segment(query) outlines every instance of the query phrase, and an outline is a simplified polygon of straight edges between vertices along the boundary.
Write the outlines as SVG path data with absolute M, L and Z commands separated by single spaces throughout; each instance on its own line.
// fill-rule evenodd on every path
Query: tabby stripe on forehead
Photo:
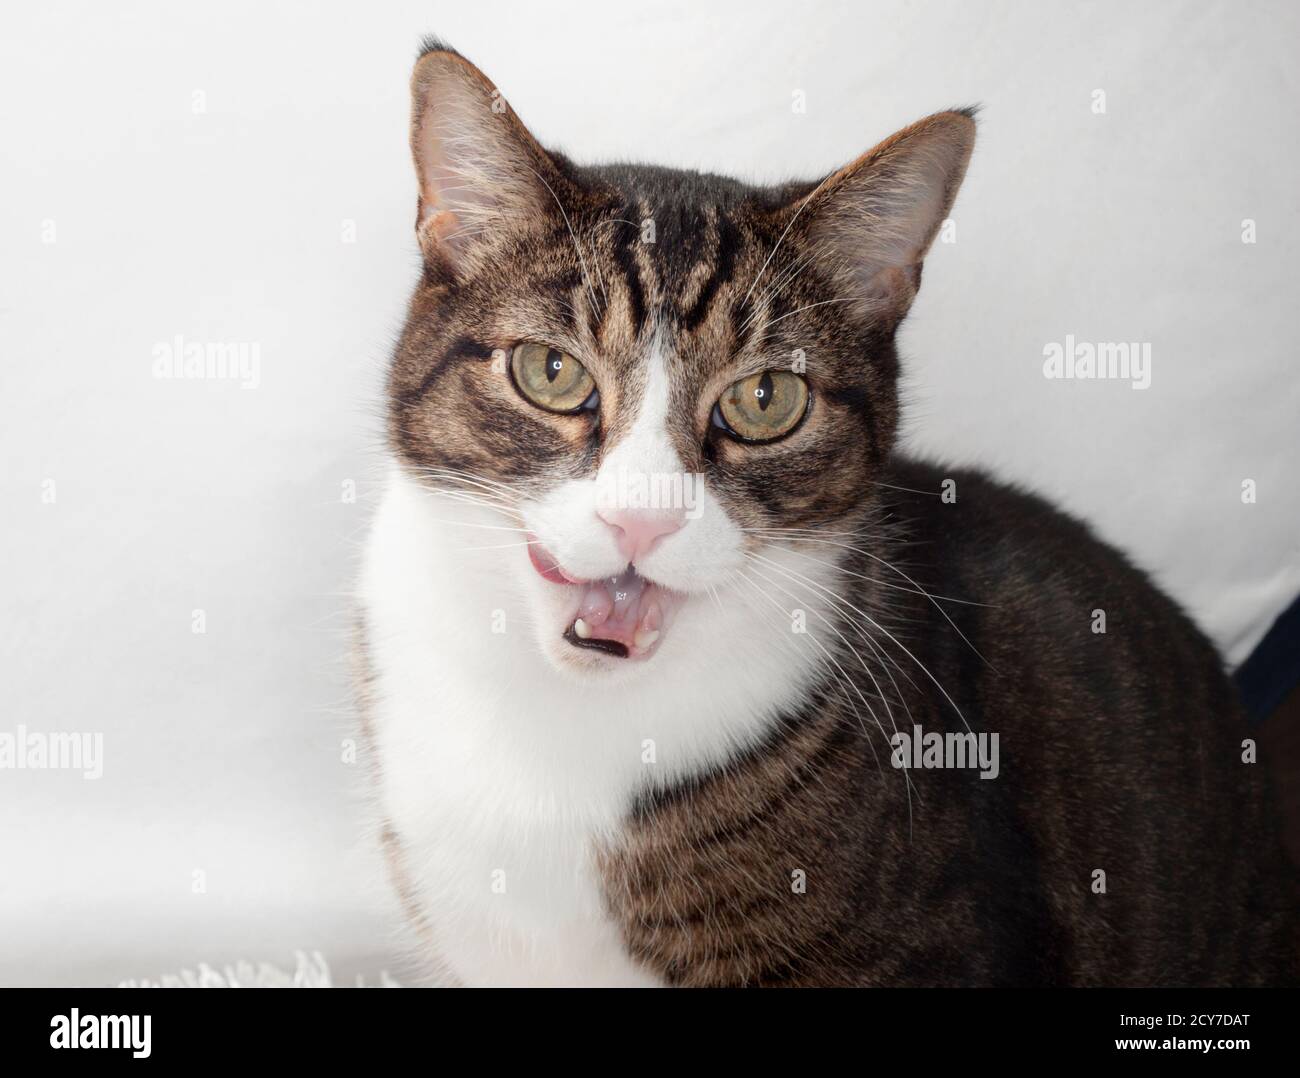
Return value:
M 537 288 L 558 294 L 565 297 L 579 289 L 585 290 L 585 284 L 584 279 L 578 270 L 566 269 L 559 272 L 542 277 L 537 280 Z
M 485 358 L 491 354 L 491 348 L 482 342 L 468 337 L 460 337 L 451 345 L 426 373 L 416 389 L 402 394 L 401 399 L 403 408 L 409 408 L 419 403 L 448 367 L 454 362 L 461 359 L 478 359 Z
M 616 243 L 613 247 L 614 257 L 624 277 L 630 305 L 634 336 L 639 336 L 644 327 L 646 316 L 646 305 L 644 291 L 632 244 L 638 242 L 639 232 L 634 232 L 634 238 L 626 244 Z
M 584 308 L 589 321 L 593 313 L 591 309 L 590 294 L 587 290 L 581 273 L 577 270 L 567 269 L 535 279 L 535 287 L 540 292 L 544 292 L 551 302 L 546 309 L 554 318 L 564 323 L 573 331 L 581 331 L 579 310 Z
M 719 214 L 716 222 L 717 242 L 714 273 L 702 287 L 695 302 L 683 318 L 683 328 L 689 331 L 697 329 L 707 316 L 713 300 L 718 290 L 732 279 L 736 263 L 736 256 L 741 240 L 740 232 L 727 215 Z

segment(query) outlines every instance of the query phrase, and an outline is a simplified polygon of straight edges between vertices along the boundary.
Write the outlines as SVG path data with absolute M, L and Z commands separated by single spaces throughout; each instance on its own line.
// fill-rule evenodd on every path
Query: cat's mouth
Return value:
M 569 590 L 574 600 L 563 637 L 572 646 L 626 659 L 644 659 L 655 650 L 666 628 L 668 618 L 679 597 L 664 587 L 643 577 L 630 565 L 616 576 L 594 580 L 575 579 L 565 572 L 550 553 L 534 539 L 527 548 L 533 566 L 544 579 Z

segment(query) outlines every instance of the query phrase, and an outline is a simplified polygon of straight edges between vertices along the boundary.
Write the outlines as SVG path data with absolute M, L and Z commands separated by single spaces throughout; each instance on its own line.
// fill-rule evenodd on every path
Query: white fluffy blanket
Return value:
M 219 971 L 206 964 L 200 964 L 197 970 L 183 970 L 175 974 L 164 974 L 157 980 L 127 980 L 119 983 L 118 987 L 143 988 L 335 988 L 328 964 L 321 953 L 297 951 L 297 968 L 291 973 L 269 963 L 238 962 Z M 362 977 L 358 977 L 356 987 L 402 987 L 385 971 L 381 971 L 374 985 L 367 985 Z

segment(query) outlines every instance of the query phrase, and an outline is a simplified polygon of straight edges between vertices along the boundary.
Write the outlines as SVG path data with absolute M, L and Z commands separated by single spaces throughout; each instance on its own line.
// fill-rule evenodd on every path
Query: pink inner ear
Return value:
M 492 188 L 495 180 L 491 163 L 483 155 L 488 149 L 482 136 L 469 132 L 459 135 L 452 133 L 457 129 L 469 129 L 469 124 L 455 113 L 463 110 L 463 104 L 447 101 L 434 116 L 428 116 L 420 125 L 416 150 L 416 165 L 421 185 L 419 231 L 425 236 L 458 251 L 465 245 L 476 224 L 491 214 L 495 199 Z
M 461 249 L 462 241 L 457 235 L 462 231 L 459 220 L 453 212 L 446 210 L 438 210 L 422 199 L 418 227 L 420 236 L 456 251 Z
M 458 253 L 471 240 L 476 220 L 481 223 L 491 214 L 492 200 L 472 179 L 473 169 L 458 170 L 456 164 L 447 160 L 444 152 L 446 140 L 431 137 L 428 150 L 419 161 L 421 188 L 417 228 L 422 237 L 432 240 Z
M 862 301 L 870 305 L 887 305 L 901 298 L 910 299 L 920 287 L 921 264 L 917 262 L 907 266 L 886 266 L 869 275 L 862 290 Z
M 861 267 L 862 281 L 869 282 L 884 277 L 880 285 L 890 292 L 913 283 L 914 269 L 921 261 L 933 235 L 941 225 L 945 207 L 944 198 L 948 177 L 945 169 L 936 166 L 928 154 L 918 153 L 916 159 L 895 164 L 884 176 L 875 176 L 869 169 L 863 176 L 854 178 L 839 197 L 849 203 L 848 210 L 836 224 L 840 251 Z M 865 214 L 854 205 L 856 200 L 870 209 Z

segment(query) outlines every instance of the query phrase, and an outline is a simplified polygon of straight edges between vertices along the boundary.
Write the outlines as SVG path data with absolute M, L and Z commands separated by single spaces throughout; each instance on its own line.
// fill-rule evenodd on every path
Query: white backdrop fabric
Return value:
M 294 948 L 320 948 L 342 978 L 393 963 L 392 905 L 364 830 L 364 781 L 342 745 L 352 732 L 346 669 L 348 585 L 380 472 L 381 375 L 417 269 L 406 82 L 420 34 L 437 32 L 482 66 L 541 139 L 583 160 L 644 159 L 770 181 L 826 173 L 913 119 L 947 106 L 982 103 L 979 145 L 953 216 L 957 242 L 937 244 L 903 335 L 906 442 L 915 450 L 1013 478 L 1086 518 L 1155 575 L 1237 663 L 1299 588 L 1295 326 L 1297 14 L 1292 4 L 967 3 L 374 4 L 20 5 L 8 11 L 0 47 L 0 236 L 3 730 L 102 732 L 103 777 L 64 771 L 0 770 L 0 983 L 103 983 L 242 956 L 292 966 Z M 1046 380 L 1043 348 L 1066 340 L 1149 343 L 1152 384 Z M 156 377 L 176 337 L 256 348 L 257 383 Z

